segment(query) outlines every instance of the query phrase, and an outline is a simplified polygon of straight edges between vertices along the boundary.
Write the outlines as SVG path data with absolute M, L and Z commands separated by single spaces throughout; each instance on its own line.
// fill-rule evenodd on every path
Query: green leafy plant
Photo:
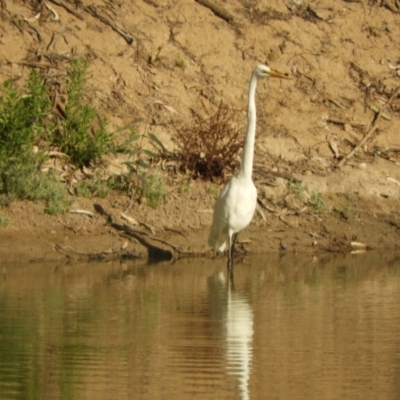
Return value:
M 65 86 L 66 100 L 64 105 L 65 113 L 62 117 L 51 112 L 53 108 L 46 83 L 38 71 L 32 69 L 23 89 L 18 88 L 14 81 L 6 81 L 0 94 L 0 204 L 8 204 L 16 199 L 24 199 L 34 201 L 45 201 L 47 213 L 54 214 L 65 211 L 69 206 L 68 193 L 65 183 L 61 183 L 57 171 L 51 170 L 47 173 L 42 172 L 41 167 L 47 158 L 45 150 L 54 149 L 68 155 L 68 161 L 78 167 L 98 164 L 103 156 L 110 153 L 124 153 L 128 155 L 127 165 L 128 169 L 126 176 L 114 177 L 107 183 L 102 182 L 98 174 L 77 183 L 76 192 L 79 196 L 94 197 L 106 197 L 111 187 L 146 196 L 150 205 L 156 206 L 166 195 L 162 188 L 161 178 L 142 177 L 143 171 L 148 171 L 152 162 L 159 159 L 161 153 L 168 153 L 161 141 L 154 134 L 138 135 L 130 125 L 121 128 L 114 132 L 110 132 L 107 127 L 107 119 L 99 117 L 97 111 L 85 102 L 88 61 L 82 58 L 71 60 L 67 73 L 68 81 Z M 114 143 L 114 136 L 121 131 L 128 131 L 128 138 L 118 146 Z M 151 146 L 144 147 L 144 138 Z
M 154 208 L 161 204 L 164 200 L 167 193 L 164 187 L 165 183 L 163 178 L 159 174 L 141 173 L 142 189 L 143 195 L 147 200 L 148 205 Z
M 110 191 L 110 187 L 106 183 L 102 182 L 100 176 L 95 176 L 90 179 L 86 179 L 80 182 L 79 183 L 76 188 L 77 194 L 80 196 L 90 198 L 95 197 L 104 198 L 108 195 Z
M 69 204 L 67 195 L 68 195 L 65 185 L 60 182 L 57 175 L 53 172 L 45 173 L 40 171 L 40 159 L 33 154 L 26 153 L 23 163 L 17 158 L 11 158 L 4 160 L 0 163 L 0 204 L 6 204 L 18 199 L 24 199 L 34 201 L 40 201 L 42 200 L 46 202 L 46 206 L 45 210 L 50 214 L 56 214 L 67 210 Z
M 6 227 L 8 226 L 10 221 L 9 217 L 2 215 L 0 215 L 0 227 Z
M 186 196 L 190 193 L 191 187 L 191 180 L 186 180 L 181 183 L 180 190 L 179 190 L 182 195 Z
M 319 193 L 315 192 L 313 192 L 309 201 L 313 209 L 318 213 L 322 213 L 327 211 L 328 210 L 328 206 L 326 204 L 323 200 L 321 195 Z
M 216 198 L 217 197 L 219 192 L 217 188 L 213 186 L 211 186 L 207 188 L 207 193 L 208 193 L 212 196 Z
M 4 93 L 4 97 L 0 97 L 0 154 L 2 158 L 9 157 L 18 156 L 27 151 L 31 151 L 33 144 L 45 133 L 45 127 L 43 119 L 49 116 L 51 112 L 51 103 L 45 86 L 42 82 L 39 73 L 33 69 L 30 72 L 27 82 L 27 89 L 23 91 L 18 89 L 13 81 L 9 80 L 4 83 L 3 87 Z
M 175 64 L 178 68 L 183 69 L 187 68 L 186 67 L 186 64 L 184 60 L 182 59 L 177 59 L 175 60 Z
M 155 56 L 155 61 L 161 61 L 163 59 L 163 55 L 161 54 L 162 48 L 160 45 L 157 50 L 157 52 Z
M 113 189 L 126 191 L 131 197 L 134 193 L 139 200 L 144 192 L 144 181 L 141 177 L 145 171 L 149 170 L 152 161 L 159 161 L 161 154 L 167 154 L 168 152 L 162 142 L 153 134 L 143 135 L 135 134 L 133 128 L 127 126 L 120 129 L 131 129 L 131 134 L 128 140 L 124 141 L 120 146 L 116 146 L 113 150 L 113 152 L 126 154 L 128 156 L 128 160 L 124 163 L 127 167 L 128 173 L 124 175 L 110 177 L 109 184 Z M 147 142 L 152 147 L 152 151 L 143 144 L 147 138 Z
M 296 198 L 302 201 L 303 201 L 304 197 L 304 195 L 305 187 L 303 186 L 297 181 L 293 177 L 289 179 L 287 183 L 287 188 L 293 192 Z
M 40 151 L 35 154 L 33 150 L 34 144 L 40 139 L 48 136 L 53 132 L 54 124 L 51 118 L 51 104 L 46 88 L 37 70 L 31 70 L 27 80 L 26 88 L 22 90 L 18 89 L 12 81 L 6 81 L 3 86 L 4 96 L 0 98 L 0 204 L 8 204 L 16 199 L 25 199 L 35 201 L 42 200 L 46 202 L 46 211 L 51 214 L 66 210 L 68 205 L 66 188 L 54 173 L 44 174 L 40 168 L 46 156 Z
M 67 87 L 68 101 L 65 107 L 66 119 L 62 121 L 62 131 L 58 138 L 58 143 L 60 150 L 69 156 L 72 163 L 77 166 L 88 165 L 96 162 L 103 156 L 111 151 L 112 147 L 112 135 L 107 129 L 107 120 L 98 116 L 97 111 L 92 107 L 88 105 L 84 102 L 85 88 L 87 77 L 88 60 L 81 58 L 71 60 L 70 68 L 68 71 L 69 83 Z

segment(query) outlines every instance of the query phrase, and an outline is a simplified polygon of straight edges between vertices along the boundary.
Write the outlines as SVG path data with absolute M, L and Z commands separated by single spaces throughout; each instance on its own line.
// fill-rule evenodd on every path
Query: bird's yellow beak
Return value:
M 272 77 L 284 79 L 293 79 L 286 74 L 283 74 L 279 72 L 271 70 L 270 69 L 269 74 Z

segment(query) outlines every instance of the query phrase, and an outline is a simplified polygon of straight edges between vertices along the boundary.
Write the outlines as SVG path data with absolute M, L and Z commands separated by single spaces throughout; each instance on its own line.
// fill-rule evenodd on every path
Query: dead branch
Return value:
M 396 8 L 395 4 L 393 4 L 391 0 L 384 0 L 384 3 L 388 9 L 390 9 L 393 13 L 397 13 L 400 11 Z
M 154 246 L 147 241 L 151 240 L 159 242 L 171 248 L 175 252 L 178 257 L 184 257 L 205 256 L 208 252 L 201 252 L 187 251 L 174 244 L 150 234 L 146 232 L 136 228 L 131 227 L 127 225 L 122 225 L 115 223 L 111 223 L 111 226 L 117 229 L 122 231 L 126 234 L 132 236 L 139 241 L 142 245 L 148 249 L 149 257 L 158 259 L 163 258 L 167 259 L 172 259 L 174 255 L 170 252 L 159 248 Z M 168 254 L 171 256 L 168 258 Z
M 329 98 L 328 99 L 329 101 L 338 107 L 342 109 L 346 109 L 344 110 L 348 109 L 348 107 L 343 105 L 339 102 L 333 99 Z
M 208 0 L 195 0 L 195 1 L 204 6 L 208 8 L 217 16 L 229 23 L 233 20 L 233 18 L 225 9 L 221 7 L 216 5 L 210 1 Z
M 327 141 L 330 149 L 334 155 L 336 159 L 339 159 L 341 156 L 339 151 L 337 145 L 336 141 L 333 139 L 331 139 L 332 134 L 330 133 L 329 132 L 326 138 Z
M 48 0 L 51 2 L 61 7 L 62 7 L 68 12 L 72 14 L 76 17 L 82 20 L 84 20 L 84 18 L 80 13 L 73 9 L 62 1 L 60 0 Z
M 132 44 L 134 40 L 132 36 L 125 32 L 121 29 L 116 26 L 114 22 L 110 21 L 109 19 L 102 15 L 98 13 L 94 5 L 89 5 L 91 6 L 83 6 L 84 10 L 107 25 L 108 25 L 116 32 L 124 38 L 126 42 L 130 45 Z
M 68 246 L 62 246 L 55 243 L 54 248 L 59 253 L 68 257 L 74 256 L 81 259 L 84 258 L 90 261 L 109 261 L 119 259 L 136 259 L 140 258 L 138 255 L 133 253 L 126 250 L 116 251 L 104 251 L 96 253 L 88 252 L 83 252 L 75 250 Z
M 187 235 L 179 229 L 175 229 L 171 227 L 167 226 L 164 225 L 164 229 L 167 231 L 169 231 L 180 235 L 186 238 L 187 238 Z
M 340 161 L 338 165 L 339 167 L 343 165 L 347 160 L 353 156 L 358 149 L 366 143 L 375 131 L 377 129 L 377 125 L 376 124 L 385 108 L 389 106 L 389 105 L 398 94 L 400 91 L 400 86 L 395 89 L 393 93 L 387 102 L 380 108 L 379 112 L 374 115 L 374 117 L 368 127 L 366 135 L 362 138 L 355 148 L 349 153 Z
M 329 122 L 340 125 L 347 125 L 345 124 L 358 128 L 364 128 L 365 126 L 365 124 L 358 123 L 354 122 L 346 121 L 330 117 L 326 120 Z
M 276 211 L 271 207 L 270 207 L 264 203 L 264 202 L 261 198 L 257 197 L 257 201 L 259 205 L 260 205 L 266 210 L 271 213 L 276 213 Z
M 38 40 L 41 44 L 43 42 L 43 38 L 38 29 L 32 25 L 29 21 L 25 21 L 29 28 L 33 30 L 36 34 Z
M 253 171 L 254 173 L 258 173 L 263 176 L 268 177 L 272 175 L 273 176 L 281 178 L 288 180 L 293 180 L 293 182 L 297 183 L 297 182 L 301 183 L 302 182 L 298 180 L 289 174 L 288 173 L 270 170 L 268 172 L 264 171 L 261 167 L 254 166 Z
M 21 65 L 33 68 L 48 69 L 52 68 L 55 69 L 61 70 L 61 68 L 54 65 L 48 64 L 44 64 L 33 62 L 15 62 L 15 64 Z

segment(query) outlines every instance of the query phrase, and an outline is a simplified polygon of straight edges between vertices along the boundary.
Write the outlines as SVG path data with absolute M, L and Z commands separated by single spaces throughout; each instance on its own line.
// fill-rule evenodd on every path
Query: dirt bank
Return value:
M 111 125 L 116 128 L 135 120 L 138 133 L 155 133 L 171 151 L 174 147 L 171 137 L 174 127 L 192 120 L 191 108 L 205 116 L 214 111 L 222 99 L 246 118 L 247 86 L 251 71 L 260 61 L 292 76 L 292 81 L 269 81 L 260 85 L 257 93 L 258 116 L 255 171 L 254 178 L 259 191 L 260 209 L 251 225 L 240 238 L 242 248 L 251 251 L 279 252 L 283 244 L 290 251 L 306 252 L 311 255 L 323 251 L 349 251 L 351 241 L 362 242 L 374 248 L 397 248 L 400 234 L 400 147 L 399 132 L 400 98 L 396 95 L 377 120 L 375 110 L 385 105 L 400 84 L 400 25 L 397 13 L 376 1 L 356 2 L 328 0 L 302 2 L 286 1 L 215 1 L 223 10 L 222 14 L 194 1 L 137 1 L 133 6 L 130 2 L 98 0 L 94 2 L 96 13 L 90 12 L 89 3 L 76 7 L 74 2 L 42 2 L 41 10 L 29 2 L 3 0 L 0 9 L 0 81 L 25 77 L 30 66 L 36 66 L 50 76 L 64 75 L 68 59 L 77 55 L 91 59 L 88 100 L 110 119 Z M 165 203 L 156 209 L 134 202 L 129 209 L 129 198 L 116 192 L 106 199 L 72 198 L 71 210 L 89 210 L 93 215 L 70 213 L 52 217 L 45 214 L 43 205 L 21 201 L 0 208 L 0 215 L 10 218 L 8 226 L 0 228 L 0 252 L 2 259 L 55 259 L 73 255 L 73 251 L 105 255 L 130 251 L 130 255 L 147 256 L 146 246 L 117 227 L 129 221 L 120 218 L 123 212 L 137 221 L 134 229 L 146 232 L 147 240 L 169 250 L 175 244 L 181 252 L 207 253 L 206 239 L 211 221 L 212 206 L 220 186 L 198 180 L 188 182 L 188 177 L 160 169 L 166 178 L 168 194 Z M 376 128 L 362 146 L 358 146 L 368 132 L 371 122 Z M 104 23 L 99 15 L 107 16 L 114 26 Z M 148 235 L 165 240 L 168 244 L 152 239 Z M 116 159 L 112 161 L 113 169 L 121 160 Z M 171 106 L 177 113 L 159 104 Z M 57 252 L 55 244 L 62 246 Z M 355 154 L 345 159 L 355 149 Z

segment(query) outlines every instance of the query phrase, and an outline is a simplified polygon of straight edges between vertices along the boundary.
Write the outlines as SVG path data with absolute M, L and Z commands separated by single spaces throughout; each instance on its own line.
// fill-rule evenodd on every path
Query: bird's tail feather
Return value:
M 211 232 L 208 239 L 208 245 L 213 248 L 216 252 L 222 252 L 224 251 L 226 246 L 226 242 L 225 238 L 222 238 L 213 232 Z

